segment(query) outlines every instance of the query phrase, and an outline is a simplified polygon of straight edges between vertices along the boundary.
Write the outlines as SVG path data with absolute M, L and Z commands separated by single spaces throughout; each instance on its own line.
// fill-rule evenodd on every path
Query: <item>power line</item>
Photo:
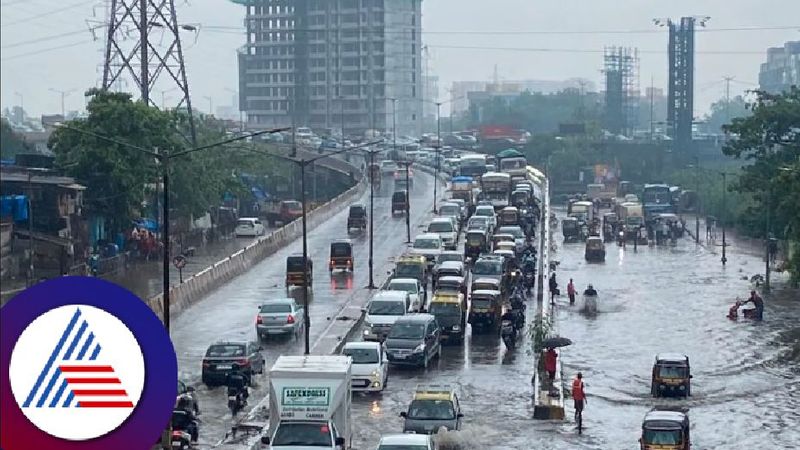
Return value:
M 95 2 L 97 0 L 87 0 L 89 1 L 84 1 L 46 12 L 14 21 L 3 25 L 4 26 L 11 26 L 29 22 L 35 20 L 65 11 L 71 9 L 91 3 Z
M 1 48 L 5 49 L 28 45 L 40 42 L 61 38 L 78 34 L 84 33 L 88 30 L 82 29 L 48 36 L 25 41 L 18 42 L 2 46 Z
M 663 34 L 667 32 L 665 29 L 658 28 L 654 29 L 612 30 L 422 30 L 421 34 L 456 35 L 566 35 L 570 34 L 581 35 L 610 34 Z M 703 33 L 783 30 L 795 30 L 800 29 L 800 25 L 789 25 L 785 26 L 763 26 L 716 28 L 701 28 L 694 31 Z M 377 32 L 382 34 L 391 33 L 410 33 L 413 28 L 406 30 L 385 30 L 380 26 L 371 27 L 352 27 L 353 32 L 357 30 L 363 33 Z M 326 32 L 326 29 L 313 29 L 285 28 L 283 29 L 270 29 L 256 30 L 263 32 Z M 242 32 L 246 32 L 246 28 L 230 26 L 204 25 L 203 28 L 209 30 L 224 30 Z
M 0 61 L 5 61 L 34 56 L 44 53 L 53 51 L 85 44 L 95 42 L 92 40 L 87 41 L 83 40 L 85 41 L 80 41 L 69 44 L 60 45 L 60 46 L 51 47 L 31 52 L 24 53 L 1 58 L 0 57 Z
M 541 52 L 560 53 L 585 53 L 602 54 L 605 50 L 599 49 L 553 48 L 533 48 L 511 47 L 466 46 L 446 45 L 439 45 L 429 44 L 429 47 L 447 49 L 480 50 L 503 51 Z M 701 54 L 738 55 L 738 54 L 755 55 L 763 55 L 764 51 L 726 51 L 722 50 L 718 51 L 713 50 L 709 51 L 698 51 L 694 53 Z M 666 51 L 654 50 L 639 50 L 639 54 L 666 54 Z

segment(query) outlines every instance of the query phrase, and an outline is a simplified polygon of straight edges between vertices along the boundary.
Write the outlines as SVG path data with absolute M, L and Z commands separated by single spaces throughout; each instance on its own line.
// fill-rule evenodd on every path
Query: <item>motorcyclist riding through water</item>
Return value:
M 245 373 L 240 370 L 238 365 L 234 364 L 230 372 L 227 374 L 225 384 L 227 387 L 227 393 L 228 397 L 235 397 L 241 402 L 240 409 L 246 405 L 249 394 L 248 389 L 249 379 Z
M 588 296 L 597 296 L 598 294 L 597 292 L 591 284 L 589 284 L 587 288 L 584 292 L 583 295 Z
M 189 393 L 184 393 L 178 397 L 175 408 L 176 413 L 173 413 L 172 424 L 173 431 L 184 431 L 189 434 L 192 442 L 197 442 L 199 435 L 199 431 L 197 421 L 197 417 L 195 414 L 195 402 Z

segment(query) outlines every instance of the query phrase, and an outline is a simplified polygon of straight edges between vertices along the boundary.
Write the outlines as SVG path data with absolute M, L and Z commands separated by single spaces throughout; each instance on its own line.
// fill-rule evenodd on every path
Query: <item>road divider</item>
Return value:
M 298 219 L 281 227 L 269 235 L 261 238 L 229 256 L 198 272 L 180 284 L 170 287 L 170 300 L 171 316 L 175 316 L 213 291 L 234 278 L 242 274 L 267 257 L 302 236 L 302 220 Z M 362 196 L 369 183 L 360 171 L 354 167 L 352 172 L 360 175 L 359 183 L 328 202 L 307 213 L 307 230 L 310 231 L 342 211 L 348 205 Z M 159 317 L 163 317 L 163 293 L 147 299 L 147 303 Z

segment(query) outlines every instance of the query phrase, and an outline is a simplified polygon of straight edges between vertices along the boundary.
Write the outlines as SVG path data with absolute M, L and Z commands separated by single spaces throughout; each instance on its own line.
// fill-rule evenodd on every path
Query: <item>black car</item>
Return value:
M 393 192 L 391 204 L 391 211 L 392 215 L 398 213 L 403 214 L 407 209 L 407 191 L 403 190 Z
M 367 216 L 366 207 L 362 204 L 355 204 L 350 206 L 348 215 L 347 226 L 347 231 L 349 232 L 353 229 L 362 230 L 366 229 L 367 223 Z
M 222 341 L 213 344 L 209 347 L 202 361 L 202 382 L 209 386 L 224 384 L 226 377 L 231 371 L 234 364 L 251 379 L 254 374 L 262 374 L 265 369 L 265 359 L 261 353 L 262 348 L 258 343 L 243 341 Z
M 419 366 L 427 368 L 433 358 L 441 355 L 441 330 L 436 319 L 433 315 L 424 313 L 412 313 L 401 317 L 393 324 L 385 342 L 386 351 L 390 364 Z

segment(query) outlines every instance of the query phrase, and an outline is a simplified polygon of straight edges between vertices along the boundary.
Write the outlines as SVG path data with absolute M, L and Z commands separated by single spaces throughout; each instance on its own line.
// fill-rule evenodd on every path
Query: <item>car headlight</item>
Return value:
M 370 331 L 369 329 L 365 329 L 363 332 L 364 335 L 369 335 Z
M 452 331 L 458 332 L 461 329 L 459 325 L 455 325 L 452 327 Z
M 375 378 L 379 378 L 380 374 L 378 370 L 373 370 L 371 374 L 372 377 Z
M 424 351 L 425 349 L 425 345 L 423 342 L 416 347 L 414 348 L 413 353 L 419 353 Z
M 678 388 L 683 391 L 684 390 L 687 388 L 683 385 L 682 385 Z

